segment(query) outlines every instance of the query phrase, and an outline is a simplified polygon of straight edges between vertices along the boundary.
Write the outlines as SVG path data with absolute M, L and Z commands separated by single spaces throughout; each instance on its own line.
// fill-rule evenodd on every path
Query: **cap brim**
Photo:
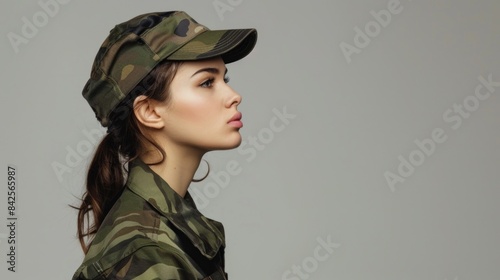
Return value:
M 256 29 L 232 29 L 228 30 L 208 30 L 197 36 L 166 58 L 168 60 L 198 60 L 211 58 L 221 56 L 225 63 L 230 63 L 241 59 L 249 54 L 253 49 L 257 40 L 257 33 Z

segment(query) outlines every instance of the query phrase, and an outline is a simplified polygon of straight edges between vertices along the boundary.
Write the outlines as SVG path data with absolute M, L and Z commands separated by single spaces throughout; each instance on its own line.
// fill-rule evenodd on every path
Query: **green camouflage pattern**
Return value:
M 107 215 L 92 242 L 82 264 L 75 273 L 72 279 L 134 279 L 138 280 L 165 279 L 211 279 L 205 277 L 219 270 L 218 278 L 213 276 L 212 279 L 227 279 L 227 275 L 223 273 L 225 240 L 224 229 L 221 223 L 207 218 L 198 211 L 191 196 L 187 192 L 184 199 L 180 196 L 158 175 L 147 165 L 137 158 L 129 164 L 130 171 L 125 188 Z
M 257 31 L 253 29 L 211 30 L 197 22 L 184 12 L 180 11 L 162 12 L 144 14 L 117 25 L 110 32 L 97 53 L 91 72 L 91 76 L 84 88 L 82 94 L 93 110 L 97 118 L 105 128 L 110 125 L 109 115 L 157 64 L 164 60 L 180 61 L 189 60 L 197 60 L 221 56 L 226 64 L 242 58 L 252 51 L 257 39 Z

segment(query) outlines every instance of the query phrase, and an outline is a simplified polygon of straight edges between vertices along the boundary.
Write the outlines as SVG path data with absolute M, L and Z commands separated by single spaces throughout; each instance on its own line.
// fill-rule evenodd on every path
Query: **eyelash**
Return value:
M 212 87 L 212 85 L 215 80 L 215 78 L 211 77 L 213 78 L 210 78 L 201 83 L 200 86 L 203 87 L 208 88 Z M 224 76 L 224 82 L 227 84 L 230 80 L 230 78 L 226 76 L 225 78 Z

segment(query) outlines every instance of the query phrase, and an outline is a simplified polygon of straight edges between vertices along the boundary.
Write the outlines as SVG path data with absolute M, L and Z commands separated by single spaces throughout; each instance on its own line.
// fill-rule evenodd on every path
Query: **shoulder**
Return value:
M 160 215 L 143 200 L 134 198 L 135 194 L 125 190 L 107 216 L 96 234 L 81 266 L 74 275 L 73 279 L 154 279 L 163 274 L 162 280 L 167 275 L 172 279 L 198 279 L 198 272 L 192 265 L 181 248 L 177 234 L 171 228 L 167 219 Z
M 134 245 L 135 240 L 148 240 L 155 241 L 160 227 L 161 219 L 159 214 L 148 206 L 146 202 L 139 198 L 133 193 L 125 189 L 123 193 L 110 210 L 95 235 L 91 245 L 87 254 L 87 258 L 101 254 L 104 254 L 111 250 L 114 251 L 118 248 L 127 247 Z

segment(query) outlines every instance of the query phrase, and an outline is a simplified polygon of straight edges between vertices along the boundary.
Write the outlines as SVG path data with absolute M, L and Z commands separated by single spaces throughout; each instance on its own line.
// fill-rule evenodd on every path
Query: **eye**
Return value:
M 211 77 L 213 78 L 210 78 L 201 83 L 200 86 L 204 88 L 210 88 L 212 87 L 214 82 L 215 82 L 215 78 Z M 226 75 L 223 79 L 224 83 L 226 83 L 227 84 L 230 80 L 231 79 L 227 76 Z
M 206 80 L 200 84 L 201 87 L 208 88 L 212 87 L 214 80 L 214 78 L 210 78 Z

